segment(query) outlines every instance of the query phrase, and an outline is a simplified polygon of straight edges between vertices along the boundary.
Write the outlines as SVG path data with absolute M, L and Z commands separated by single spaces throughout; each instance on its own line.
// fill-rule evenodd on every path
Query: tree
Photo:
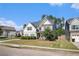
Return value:
M 47 15 L 42 15 L 42 20 L 45 16 Z
M 48 17 L 53 20 L 54 17 L 51 15 L 48 16 Z
M 0 36 L 3 32 L 1 28 L 0 26 Z
M 64 19 L 65 21 L 64 17 L 58 19 L 60 19 L 59 26 L 60 24 L 60 28 L 63 28 L 64 24 Z
M 59 36 L 60 36 L 64 34 L 64 30 L 61 28 L 58 29 L 54 31 L 58 37 Z
M 23 30 L 26 26 L 26 25 L 25 23 L 23 26 Z
M 61 19 L 61 26 L 62 28 L 64 26 L 64 22 L 65 20 L 63 16 Z
M 49 15 L 48 18 L 54 20 L 55 25 L 58 21 L 59 20 L 55 17 L 51 15 Z
M 47 27 L 43 33 L 43 35 L 46 39 L 47 40 L 51 41 L 55 40 L 55 37 L 53 33 L 50 29 L 49 26 L 48 29 Z

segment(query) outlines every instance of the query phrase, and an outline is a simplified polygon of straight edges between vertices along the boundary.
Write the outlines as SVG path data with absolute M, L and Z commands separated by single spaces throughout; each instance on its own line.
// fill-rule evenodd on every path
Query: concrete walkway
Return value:
M 79 42 L 73 42 L 74 45 L 78 48 L 79 48 Z
M 58 51 L 54 50 L 50 51 L 46 50 L 42 50 L 38 49 L 40 50 L 36 49 L 32 49 L 26 48 L 27 49 L 17 48 L 12 48 L 4 46 L 0 46 L 0 56 L 79 56 L 79 53 L 78 52 L 74 52 L 62 51 Z
M 0 41 L 0 43 L 5 42 L 16 40 L 21 40 L 19 39 L 12 39 L 8 40 L 4 40 Z

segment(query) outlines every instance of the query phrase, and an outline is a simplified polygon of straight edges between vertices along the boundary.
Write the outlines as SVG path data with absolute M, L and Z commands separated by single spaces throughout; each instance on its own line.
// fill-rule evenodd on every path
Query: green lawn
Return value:
M 56 48 L 60 48 L 71 49 L 79 49 L 77 47 L 70 42 L 69 42 L 66 40 L 56 40 L 58 41 L 54 41 L 52 45 L 52 47 Z
M 0 41 L 4 40 L 8 40 L 8 38 L 6 37 L 0 37 Z
M 65 40 L 61 40 L 51 41 L 37 40 L 12 40 L 14 41 L 3 42 L 6 43 L 19 44 L 31 45 L 36 46 L 42 46 L 46 47 L 59 48 L 72 49 L 77 49 L 77 47 L 72 44 L 72 43 Z

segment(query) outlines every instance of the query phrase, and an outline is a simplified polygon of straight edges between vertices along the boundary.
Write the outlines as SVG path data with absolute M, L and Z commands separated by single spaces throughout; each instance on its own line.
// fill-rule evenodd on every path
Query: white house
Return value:
M 39 22 L 29 23 L 27 24 L 23 31 L 23 36 L 36 36 L 38 38 L 44 39 L 43 35 L 42 34 L 43 31 L 45 31 L 45 29 L 49 27 L 52 31 L 56 29 L 56 24 L 54 24 L 54 20 L 50 19 L 46 16 L 47 17 L 45 17 L 41 20 Z
M 37 30 L 35 26 L 31 23 L 28 23 L 24 29 L 23 32 L 23 36 L 33 36 L 37 37 Z
M 43 18 L 40 22 L 38 27 L 39 33 L 39 38 L 41 39 L 45 39 L 45 38 L 42 34 L 43 30 L 44 32 L 46 28 L 50 28 L 52 32 L 55 28 L 56 30 L 56 25 L 54 24 L 54 20 L 50 19 L 46 16 L 46 17 Z
M 66 25 L 66 38 L 70 40 L 72 42 L 79 42 L 79 18 L 77 16 L 76 18 L 72 18 L 67 20 L 66 23 L 65 27 Z
M 42 21 L 41 19 L 41 22 L 39 24 L 39 31 L 44 31 L 48 26 L 52 31 L 54 28 L 54 24 L 53 20 L 49 19 L 46 17 L 45 18 L 44 17 Z

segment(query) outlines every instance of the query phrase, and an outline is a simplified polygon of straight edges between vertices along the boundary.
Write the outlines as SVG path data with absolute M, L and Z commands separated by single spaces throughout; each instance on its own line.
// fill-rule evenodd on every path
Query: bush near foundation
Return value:
M 36 37 L 34 36 L 22 36 L 21 39 L 29 40 L 34 39 L 36 39 Z

